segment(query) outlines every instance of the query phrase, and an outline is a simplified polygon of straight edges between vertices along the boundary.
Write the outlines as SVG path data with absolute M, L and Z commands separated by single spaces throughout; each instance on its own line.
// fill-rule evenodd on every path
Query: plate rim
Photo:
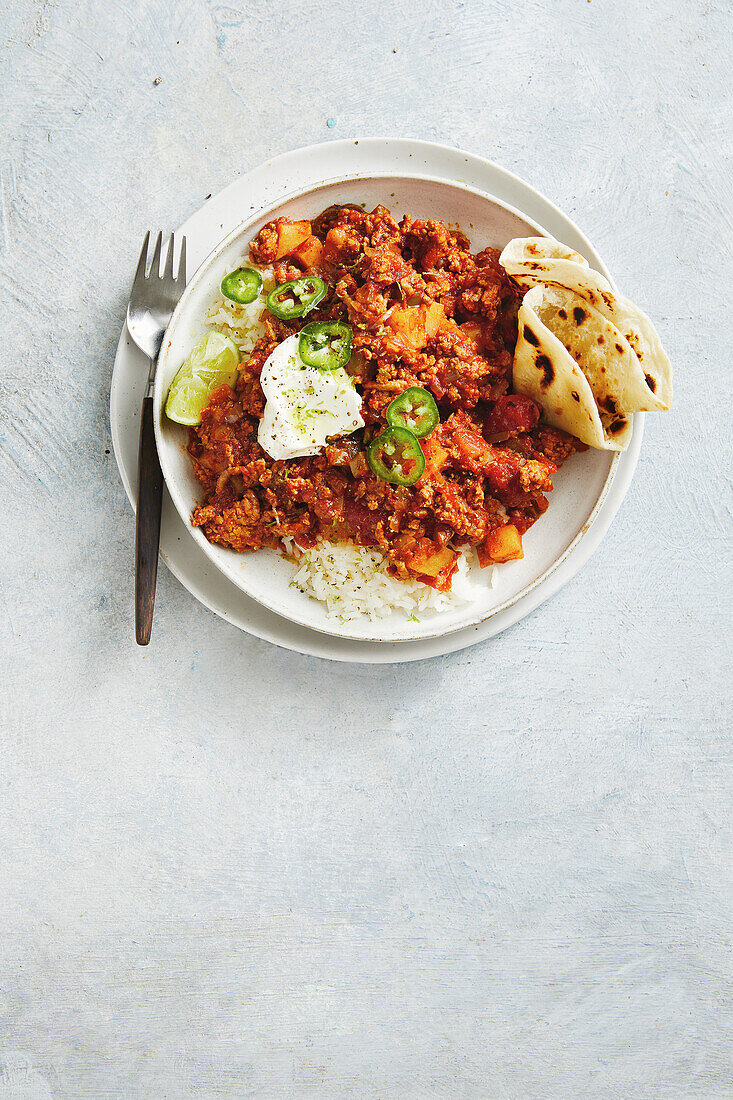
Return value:
M 644 429 L 644 414 L 636 414 L 630 447 L 620 455 L 614 482 L 585 538 L 568 553 L 549 576 L 510 607 L 475 626 L 468 626 L 434 637 L 395 642 L 346 639 L 305 627 L 270 611 L 242 591 L 217 568 L 216 575 L 235 596 L 239 605 L 223 605 L 218 593 L 212 594 L 206 569 L 208 557 L 190 563 L 177 549 L 175 531 L 170 532 L 170 546 L 165 545 L 165 527 L 161 539 L 161 556 L 170 570 L 192 595 L 221 618 L 261 639 L 310 656 L 339 661 L 375 664 L 421 660 L 456 651 L 501 633 L 555 594 L 586 563 L 603 538 L 628 490 L 636 467 Z M 361 163 L 364 154 L 389 156 L 389 163 L 406 165 L 397 175 L 420 176 L 408 162 L 415 155 L 431 166 L 430 177 L 456 184 L 466 181 L 452 173 L 463 171 L 475 181 L 470 190 L 480 191 L 539 225 L 556 219 L 597 256 L 596 250 L 577 224 L 554 203 L 520 176 L 487 158 L 448 145 L 415 139 L 373 136 L 318 143 L 282 153 L 261 163 L 231 182 L 186 219 L 179 231 L 207 235 L 211 240 L 216 220 L 228 221 L 234 230 L 244 219 L 227 219 L 227 205 L 237 191 L 245 202 L 255 196 L 249 220 L 260 210 L 265 210 L 292 191 L 310 190 L 323 177 L 313 172 L 318 154 L 341 157 L 358 148 L 359 169 L 347 175 L 388 175 L 387 169 Z M 111 434 L 115 456 L 125 490 L 134 511 L 136 460 L 129 454 L 127 466 L 123 460 L 122 433 L 133 431 L 136 442 L 139 413 L 135 407 L 130 424 L 122 424 L 123 387 L 134 397 L 142 396 L 142 380 L 130 376 L 131 364 L 125 358 L 130 339 L 123 324 L 116 352 L 110 395 Z M 533 213 L 522 211 L 493 190 L 519 190 Z M 165 490 L 164 523 L 181 522 Z M 294 188 L 286 184 L 289 168 L 312 183 Z M 201 550 L 189 539 L 196 560 Z

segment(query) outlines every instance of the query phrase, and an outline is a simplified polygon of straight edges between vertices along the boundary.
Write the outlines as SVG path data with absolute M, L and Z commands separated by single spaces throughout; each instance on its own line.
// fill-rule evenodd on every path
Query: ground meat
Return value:
M 396 576 L 416 576 L 442 591 L 449 587 L 460 546 L 476 546 L 482 565 L 521 554 L 521 536 L 545 510 L 553 472 L 582 444 L 543 423 L 536 403 L 510 390 L 518 296 L 492 248 L 473 255 L 466 235 L 440 221 L 396 220 L 384 206 L 369 212 L 354 206 L 333 206 L 308 223 L 280 218 L 266 225 L 249 245 L 252 262 L 274 266 L 277 282 L 305 271 L 327 279 L 330 292 L 306 320 L 344 320 L 353 328 L 355 353 L 349 367 L 363 398 L 364 430 L 326 446 L 319 456 L 276 462 L 259 447 L 256 434 L 265 403 L 259 381 L 263 363 L 277 344 L 299 330 L 305 321 L 281 322 L 265 313 L 266 333 L 240 368 L 235 390 L 225 385 L 214 392 L 198 427 L 190 430 L 189 453 L 205 499 L 192 518 L 211 540 L 241 551 L 278 546 L 282 538 L 294 538 L 304 547 L 323 537 L 381 548 Z M 410 385 L 425 386 L 438 402 L 441 422 L 422 443 L 426 459 L 425 473 L 413 487 L 393 486 L 373 475 L 366 460 L 366 446 L 386 425 L 386 408 L 394 397 Z M 291 256 L 282 242 L 301 241 Z M 317 257 L 311 269 L 302 255 Z
M 276 222 L 269 222 L 250 244 L 250 257 L 253 263 L 263 266 L 267 266 L 275 261 L 277 254 L 278 235 Z

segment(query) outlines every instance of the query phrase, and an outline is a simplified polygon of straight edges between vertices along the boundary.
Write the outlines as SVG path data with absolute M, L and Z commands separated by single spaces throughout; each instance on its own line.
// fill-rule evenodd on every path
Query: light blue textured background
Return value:
M 611 1098 L 732 1097 L 730 573 L 731 24 L 725 0 L 546 0 L 382 2 L 149 0 L 2 0 L 0 461 L 3 519 L 0 537 L 0 1100 L 273 1096 Z M 557 597 L 493 642 L 413 667 L 343 667 L 291 654 L 245 636 L 207 612 L 162 568 L 152 646 L 143 652 L 132 643 L 133 519 L 111 456 L 107 408 L 111 367 L 138 245 L 145 227 L 179 225 L 207 196 L 268 156 L 321 139 L 372 134 L 420 137 L 462 146 L 518 172 L 568 211 L 598 246 L 622 288 L 655 317 L 678 372 L 674 412 L 649 418 L 639 470 L 620 513 L 594 559 Z

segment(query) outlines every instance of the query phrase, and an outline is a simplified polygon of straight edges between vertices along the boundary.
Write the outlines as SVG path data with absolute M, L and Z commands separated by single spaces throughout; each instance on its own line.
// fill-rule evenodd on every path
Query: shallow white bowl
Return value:
M 383 175 L 335 179 L 292 195 L 240 225 L 211 252 L 190 281 L 168 327 L 158 366 L 155 393 L 155 429 L 161 464 L 169 493 L 192 537 L 221 572 L 251 597 L 292 621 L 340 637 L 374 641 L 396 641 L 435 637 L 480 623 L 511 606 L 547 578 L 588 533 L 611 486 L 619 457 L 608 452 L 591 451 L 573 458 L 555 476 L 549 509 L 524 537 L 525 558 L 498 567 L 495 586 L 488 585 L 488 571 L 475 571 L 482 584 L 475 600 L 437 613 L 422 613 L 418 623 L 397 611 L 378 623 L 361 618 L 343 623 L 328 614 L 324 606 L 290 586 L 296 567 L 277 552 L 266 550 L 244 555 L 209 542 L 189 519 L 202 496 L 186 453 L 187 431 L 169 422 L 162 411 L 169 384 L 205 325 L 205 317 L 223 275 L 246 259 L 249 241 L 269 219 L 284 215 L 294 218 L 313 217 L 332 202 L 364 202 L 369 209 L 381 202 L 399 218 L 405 212 L 417 218 L 436 218 L 460 225 L 470 238 L 474 252 L 489 245 L 501 249 L 511 238 L 545 232 L 540 225 L 495 198 L 463 184 L 423 176 Z M 601 266 L 593 255 L 586 256 L 593 266 Z

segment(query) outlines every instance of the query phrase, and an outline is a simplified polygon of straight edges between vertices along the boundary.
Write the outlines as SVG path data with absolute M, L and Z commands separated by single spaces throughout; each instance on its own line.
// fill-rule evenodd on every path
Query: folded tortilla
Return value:
M 595 448 L 623 451 L 631 438 L 633 411 L 643 407 L 648 387 L 636 353 L 627 340 L 613 324 L 585 299 L 561 286 L 537 285 L 526 293 L 518 313 L 518 333 L 513 372 L 515 390 L 531 395 L 541 406 L 548 422 Z
M 581 255 L 552 238 L 530 237 L 511 240 L 501 254 L 500 261 L 509 275 L 521 286 L 527 288 L 542 285 L 564 288 L 582 298 L 617 329 L 636 356 L 644 385 L 640 390 L 634 385 L 634 407 L 627 412 L 668 410 L 672 401 L 672 368 L 653 323 L 647 315 L 626 298 L 615 293 L 609 282 L 599 273 L 591 269 Z

